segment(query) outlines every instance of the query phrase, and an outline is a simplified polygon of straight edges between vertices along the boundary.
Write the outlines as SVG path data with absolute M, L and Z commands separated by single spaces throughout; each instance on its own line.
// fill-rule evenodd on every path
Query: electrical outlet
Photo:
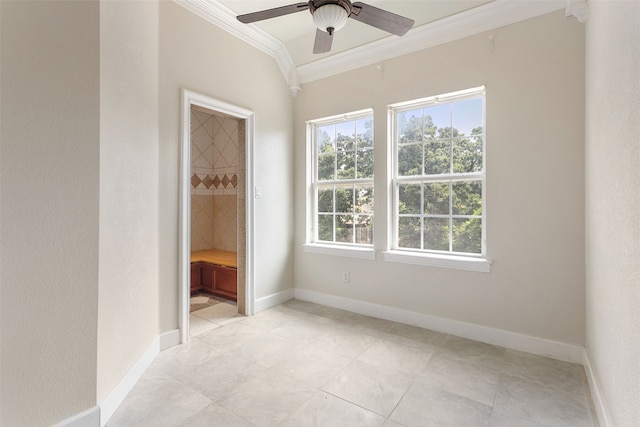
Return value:
M 350 281 L 350 273 L 348 272 L 344 272 L 343 271 L 342 276 L 343 283 L 349 283 Z

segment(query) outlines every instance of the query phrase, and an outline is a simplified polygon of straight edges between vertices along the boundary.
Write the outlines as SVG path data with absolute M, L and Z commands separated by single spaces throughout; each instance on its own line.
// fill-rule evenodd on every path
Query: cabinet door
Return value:
M 226 267 L 220 266 L 216 266 L 215 289 L 226 293 L 235 297 L 237 294 L 237 270 L 233 268 Z
M 197 292 L 201 287 L 201 263 L 191 263 L 190 289 L 193 292 Z
M 213 291 L 215 288 L 214 283 L 215 285 L 215 268 L 213 265 L 206 263 L 202 263 L 201 274 L 201 285 L 203 290 Z

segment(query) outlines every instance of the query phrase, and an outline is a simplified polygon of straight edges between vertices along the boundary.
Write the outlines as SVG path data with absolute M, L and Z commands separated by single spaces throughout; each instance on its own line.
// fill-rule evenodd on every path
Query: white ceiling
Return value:
M 274 57 L 294 97 L 301 88 L 301 84 L 344 72 L 356 68 L 380 63 L 385 60 L 483 32 L 562 9 L 566 9 L 566 15 L 575 15 L 582 23 L 586 13 L 586 0 L 367 0 L 366 3 L 415 20 L 415 26 L 402 37 L 395 36 L 352 19 L 348 21 L 346 26 L 335 34 L 331 52 L 319 56 L 312 53 L 316 30 L 309 11 L 304 11 L 251 24 L 242 24 L 236 19 L 237 15 L 298 3 L 305 0 L 173 0 L 177 3 Z
M 263 21 L 253 24 L 282 42 L 285 46 L 295 66 L 300 66 L 337 53 L 368 44 L 373 41 L 388 37 L 397 37 L 378 29 L 354 20 L 350 19 L 345 27 L 335 34 L 331 53 L 314 55 L 312 51 L 316 30 L 312 20 L 312 14 L 308 10 Z M 367 0 L 363 2 L 415 20 L 414 28 L 463 11 L 488 3 L 494 0 Z M 276 0 L 216 0 L 237 15 L 267 9 L 305 1 Z

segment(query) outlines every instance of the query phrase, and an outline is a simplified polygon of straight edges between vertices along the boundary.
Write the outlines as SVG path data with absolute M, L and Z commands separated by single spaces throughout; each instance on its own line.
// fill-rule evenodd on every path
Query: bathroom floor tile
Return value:
M 332 353 L 321 349 L 313 348 L 305 348 L 290 354 L 279 363 L 272 368 L 276 372 L 287 376 L 318 388 L 323 386 L 345 368 L 353 360 L 346 356 Z
M 415 326 L 397 323 L 393 327 L 389 334 L 390 338 L 403 339 L 402 343 L 406 345 L 413 346 L 420 348 L 424 348 L 424 345 L 428 345 L 434 347 L 438 347 L 446 341 L 448 335 L 443 333 L 429 330 Z
M 263 373 L 266 369 L 258 365 L 231 352 L 226 352 L 217 357 L 209 359 L 201 364 L 193 366 L 190 370 L 181 371 L 174 375 L 176 379 L 214 401 L 219 398 L 223 397 L 227 392 L 243 384 L 256 375 Z
M 491 407 L 436 388 L 422 383 L 416 383 L 409 389 L 389 418 L 408 427 L 418 426 L 449 427 L 488 426 L 491 415 Z
M 222 327 L 211 330 L 198 336 L 196 339 L 202 340 L 213 346 L 224 350 L 229 351 L 257 337 L 261 336 L 261 330 L 249 326 L 245 326 L 242 321 L 227 324 Z
M 266 426 L 276 426 L 298 410 L 317 390 L 305 384 L 282 375 L 270 372 L 255 377 L 251 379 L 227 393 L 220 399 L 216 403 L 222 406 L 253 424 L 259 427 Z
M 185 420 L 211 404 L 211 400 L 199 393 L 162 372 L 156 371 L 144 376 L 135 386 L 107 424 L 108 427 L 128 427 L 133 426 L 148 427 L 155 427 L 172 426 Z
M 500 379 L 495 401 L 494 412 L 498 415 L 527 419 L 545 425 L 575 427 L 585 427 L 593 425 L 589 407 L 585 405 L 582 398 L 576 398 L 577 394 L 573 392 L 569 393 L 564 389 L 564 385 L 530 378 L 524 378 L 510 374 L 503 374 Z
M 287 323 L 271 331 L 272 334 L 277 335 L 283 338 L 301 343 L 309 343 L 331 332 L 332 328 L 324 324 L 305 319 L 297 319 L 297 320 Z
M 356 332 L 379 337 L 386 332 L 391 332 L 397 324 L 393 322 L 386 320 L 358 314 L 355 314 L 347 320 L 349 321 L 344 322 L 340 327 Z
M 424 370 L 428 363 L 432 353 L 384 339 L 380 339 L 372 345 L 359 356 L 357 360 L 380 368 L 392 367 L 409 375 L 416 375 L 420 373 Z
M 209 321 L 218 322 L 238 315 L 238 310 L 236 305 L 226 302 L 222 302 L 217 304 L 209 306 L 205 308 L 192 312 L 191 315 L 200 317 Z
M 489 406 L 493 406 L 500 375 L 500 367 L 490 364 L 474 363 L 456 358 L 449 353 L 436 353 L 431 358 L 426 368 L 417 379 L 417 381 L 437 388 L 484 404 Z
M 211 321 L 194 315 L 190 315 L 189 320 L 189 333 L 190 337 L 195 337 L 218 327 L 222 325 Z
M 264 335 L 255 338 L 234 349 L 234 353 L 259 365 L 265 367 L 270 367 L 278 363 L 291 354 L 301 349 L 304 345 L 283 338 L 269 332 Z
M 193 368 L 209 360 L 217 357 L 226 352 L 223 348 L 218 348 L 210 345 L 203 341 L 199 340 L 193 339 L 183 345 L 175 346 L 160 353 L 156 358 L 152 367 L 161 369 L 165 373 L 174 376 L 193 371 Z
M 345 329 L 338 328 L 328 334 L 321 337 L 309 345 L 334 353 L 346 356 L 355 359 L 379 339 L 371 335 L 360 333 Z
M 177 425 L 177 427 L 253 427 L 253 424 L 246 421 L 226 409 L 214 404 L 211 404 L 186 420 Z
M 440 344 L 441 352 L 446 352 L 452 357 L 476 364 L 480 364 L 496 366 L 500 366 L 504 363 L 506 350 L 505 348 L 464 338 L 448 335 L 444 341 Z
M 352 363 L 329 382 L 322 389 L 329 393 L 381 415 L 387 417 L 393 410 L 409 387 L 413 379 L 412 375 L 388 367 L 382 368 L 358 361 Z
M 209 426 L 241 427 L 256 426 L 358 426 L 409 427 L 415 426 L 574 427 L 595 425 L 583 367 L 475 341 L 297 300 L 292 300 L 251 317 L 239 316 L 227 301 L 208 301 L 211 305 L 190 315 L 191 334 L 198 333 L 188 343 L 162 351 L 109 421 L 107 426 Z
M 303 426 L 326 427 L 380 427 L 384 422 L 386 418 L 365 409 L 324 392 L 318 392 L 309 400 L 296 412 L 284 422 L 279 425 L 279 427 L 299 427 Z

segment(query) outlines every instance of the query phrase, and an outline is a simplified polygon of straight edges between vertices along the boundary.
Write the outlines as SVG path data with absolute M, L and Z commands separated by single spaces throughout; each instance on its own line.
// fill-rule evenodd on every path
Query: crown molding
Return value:
M 572 16 L 576 18 L 580 23 L 585 23 L 587 19 L 588 15 L 588 4 L 586 0 L 568 0 L 565 15 L 567 17 Z
M 563 9 L 567 3 L 561 0 L 539 1 L 495 0 L 495 1 L 443 19 L 412 29 L 402 37 L 391 36 L 357 48 L 346 51 L 306 64 L 297 67 L 300 80 L 302 84 L 328 77 L 358 68 L 372 65 L 396 57 L 439 45 L 535 17 Z
M 244 41 L 259 50 L 273 57 L 276 61 L 285 80 L 294 96 L 301 90 L 297 73 L 295 66 L 288 52 L 283 43 L 258 27 L 254 25 L 248 25 L 240 23 L 236 18 L 235 13 L 215 0 L 173 0 L 174 2 Z
M 255 25 L 247 25 L 239 22 L 232 11 L 215 0 L 173 0 L 173 1 L 267 54 L 274 57 L 293 96 L 301 91 L 301 84 L 307 83 L 403 55 L 415 52 L 556 11 L 565 8 L 567 16 L 573 15 L 580 19 L 586 15 L 586 1 L 579 0 L 497 0 L 461 13 L 414 28 L 402 37 L 392 36 L 309 63 L 296 67 L 284 44 Z

